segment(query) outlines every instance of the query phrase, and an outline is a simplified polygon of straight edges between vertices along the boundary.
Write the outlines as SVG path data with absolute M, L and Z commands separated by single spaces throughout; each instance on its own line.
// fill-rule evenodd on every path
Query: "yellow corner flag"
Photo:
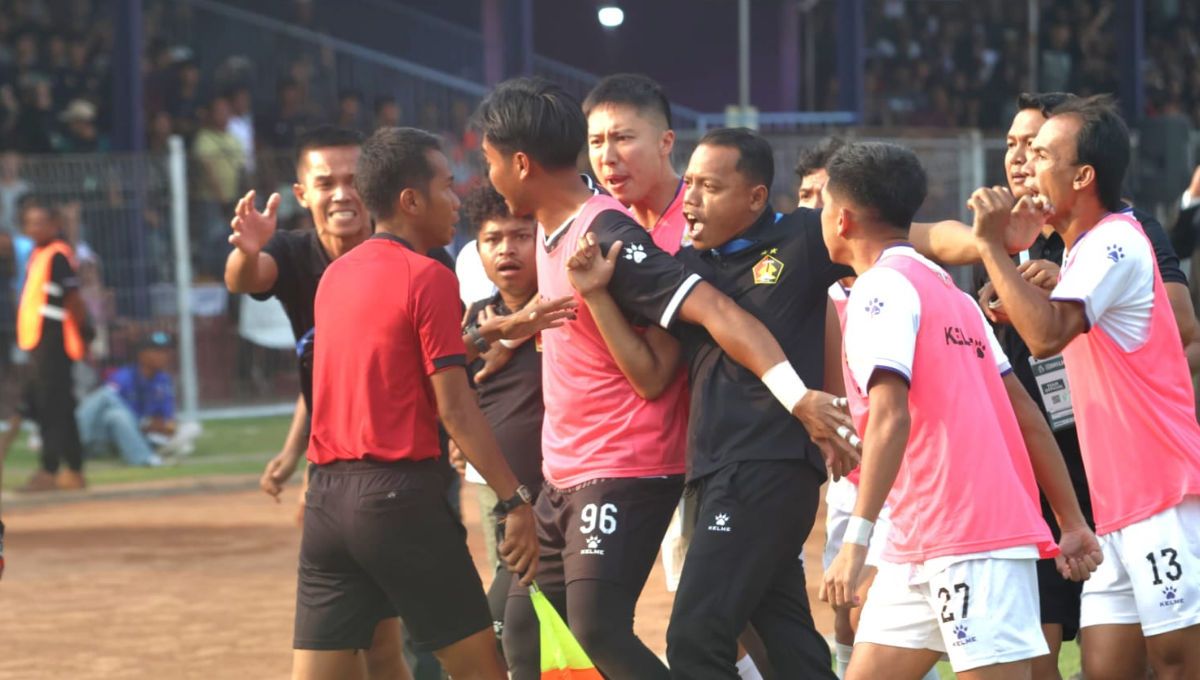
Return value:
M 557 611 L 534 583 L 529 589 L 532 603 L 539 621 L 541 653 L 541 680 L 603 680 L 601 675 L 572 634 L 570 630 Z

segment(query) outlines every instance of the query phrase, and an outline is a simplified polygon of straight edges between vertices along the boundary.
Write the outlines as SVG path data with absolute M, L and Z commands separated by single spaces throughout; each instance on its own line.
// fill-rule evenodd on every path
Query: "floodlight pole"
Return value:
M 1038 0 L 1028 0 L 1027 7 L 1028 18 L 1027 23 L 1028 79 L 1028 91 L 1032 93 L 1038 92 L 1039 48 L 1040 9 Z
M 739 92 L 738 103 L 744 115 L 750 104 L 750 5 L 749 0 L 738 0 L 739 64 L 738 90 Z

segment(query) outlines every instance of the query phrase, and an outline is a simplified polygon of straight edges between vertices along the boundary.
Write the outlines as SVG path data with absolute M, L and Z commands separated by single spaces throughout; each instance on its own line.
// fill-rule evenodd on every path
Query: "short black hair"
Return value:
M 395 97 L 388 95 L 380 95 L 375 98 L 373 108 L 374 111 L 377 115 L 382 109 L 382 108 L 390 104 L 397 104 Z
M 1070 100 L 1078 98 L 1073 93 L 1059 92 L 1035 93 L 1023 92 L 1018 95 L 1016 102 L 1018 111 L 1031 110 L 1039 110 L 1044 117 L 1050 117 L 1052 111 L 1057 107 Z
M 560 169 L 575 166 L 586 142 L 586 119 L 578 102 L 562 88 L 541 78 L 516 78 L 501 83 L 482 102 L 475 113 L 474 122 L 487 142 L 503 153 L 509 155 L 519 151 L 549 169 Z
M 489 221 L 509 218 L 511 214 L 503 197 L 488 183 L 471 190 L 463 200 L 461 212 L 471 232 L 477 234 L 485 222 Z
M 1102 206 L 1113 213 L 1123 208 L 1121 190 L 1131 156 L 1129 130 L 1118 110 L 1114 99 L 1109 95 L 1097 95 L 1086 97 L 1076 97 L 1065 101 L 1051 112 L 1052 117 L 1070 115 L 1078 117 L 1082 123 L 1076 138 L 1076 164 L 1089 165 L 1095 169 L 1097 193 Z
M 363 145 L 364 137 L 361 133 L 355 130 L 328 125 L 322 125 L 305 132 L 299 137 L 295 150 L 295 160 L 297 168 L 302 164 L 307 153 L 315 149 L 337 147 L 359 147 Z
M 586 118 L 598 106 L 609 104 L 622 104 L 632 106 L 642 112 L 653 112 L 662 116 L 668 129 L 673 128 L 670 104 L 659 83 L 645 75 L 639 74 L 622 73 L 608 76 L 598 82 L 584 100 L 582 108 Z
M 812 173 L 825 168 L 832 156 L 846 144 L 843 138 L 834 136 L 826 138 L 814 146 L 805 148 L 800 152 L 795 169 L 795 174 L 802 179 Z
M 753 183 L 765 185 L 770 190 L 774 180 L 774 155 L 769 142 L 762 136 L 747 128 L 720 128 L 708 132 L 700 139 L 698 146 L 704 145 L 737 149 L 740 155 L 735 169 Z
M 875 212 L 879 219 L 891 226 L 907 232 L 914 217 L 924 201 L 927 190 L 927 175 L 916 155 L 906 147 L 880 142 L 848 143 L 830 159 L 826 167 L 829 178 L 826 189 L 846 198 L 857 206 Z
M 422 191 L 426 190 L 433 175 L 433 170 L 427 157 L 428 151 L 441 151 L 441 144 L 438 137 L 426 131 L 409 127 L 380 127 L 363 144 L 356 170 L 355 185 L 366 207 L 378 219 L 387 219 L 393 216 L 396 198 L 405 188 L 416 188 Z
M 362 101 L 362 93 L 355 89 L 343 89 L 338 94 L 338 102 L 344 101 L 347 99 L 353 99 L 360 102 Z

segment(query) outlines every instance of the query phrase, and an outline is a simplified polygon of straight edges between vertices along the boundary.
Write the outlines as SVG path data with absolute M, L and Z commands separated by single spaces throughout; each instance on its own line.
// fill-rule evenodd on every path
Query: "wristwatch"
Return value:
M 490 349 L 490 343 L 482 335 L 477 326 L 471 326 L 467 332 L 468 339 L 480 354 L 485 353 Z
M 497 515 L 506 515 L 523 504 L 532 505 L 533 497 L 529 489 L 524 485 L 519 485 L 513 497 L 507 500 L 501 501 L 494 506 L 493 513 Z

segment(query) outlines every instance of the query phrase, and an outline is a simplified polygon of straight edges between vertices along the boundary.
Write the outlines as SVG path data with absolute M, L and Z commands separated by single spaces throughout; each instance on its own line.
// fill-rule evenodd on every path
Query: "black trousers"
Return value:
M 63 460 L 72 471 L 81 471 L 83 458 L 80 436 L 74 411 L 76 406 L 72 370 L 74 362 L 66 355 L 60 339 L 57 343 L 50 341 L 54 338 L 44 338 L 31 354 L 31 372 L 26 397 L 41 434 L 42 444 L 40 463 L 42 470 L 56 474 Z
M 667 653 L 672 679 L 736 679 L 736 641 L 748 623 L 752 623 L 763 642 L 771 665 L 779 678 L 833 678 L 829 646 L 814 627 L 806 586 L 802 555 L 804 542 L 813 528 L 823 475 L 803 461 L 752 461 L 732 464 L 696 482 L 698 517 L 683 569 L 667 634 Z

